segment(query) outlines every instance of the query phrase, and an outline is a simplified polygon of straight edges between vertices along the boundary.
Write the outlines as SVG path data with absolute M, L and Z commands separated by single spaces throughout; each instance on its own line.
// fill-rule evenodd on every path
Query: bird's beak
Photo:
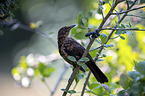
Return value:
M 70 28 L 72 28 L 76 26 L 75 24 L 73 25 L 71 25 Z

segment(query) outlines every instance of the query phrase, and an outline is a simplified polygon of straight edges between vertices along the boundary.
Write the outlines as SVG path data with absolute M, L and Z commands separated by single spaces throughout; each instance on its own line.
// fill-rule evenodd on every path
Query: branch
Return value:
M 126 0 L 127 8 L 128 10 L 129 8 L 129 4 L 128 0 Z
M 141 31 L 145 31 L 145 29 L 132 28 L 102 28 L 102 30 L 125 30 L 136 31 L 134 30 Z
M 123 13 L 127 13 L 131 11 L 137 10 L 143 8 L 145 8 L 145 6 L 140 6 L 142 7 L 139 7 L 127 10 L 122 12 L 112 13 L 112 15 L 123 14 Z
M 114 2 L 109 12 L 108 13 L 104 18 L 98 28 L 99 33 L 100 32 L 103 26 L 107 20 L 111 15 L 111 14 L 117 5 L 118 4 L 120 3 L 115 2 L 115 5 Z M 83 55 L 84 56 L 86 56 L 88 54 L 89 50 L 93 43 L 95 39 L 96 38 L 91 38 L 89 43 Z M 86 87 L 88 81 L 91 73 L 91 72 L 90 70 L 84 85 L 83 88 L 81 95 L 82 96 L 84 95 L 84 91 Z M 103 49 L 102 46 L 100 50 L 102 50 Z M 100 51 L 100 52 L 101 52 L 102 51 Z M 99 55 L 98 54 L 98 56 L 99 56 Z
M 80 68 L 80 66 L 76 66 L 72 74 L 71 75 L 71 76 L 68 81 L 68 83 L 62 96 L 66 96 L 69 89 L 72 84 L 72 83 L 74 80 L 76 75 Z
M 106 22 L 106 19 L 108 19 L 110 16 L 111 9 L 108 14 L 106 15 L 107 17 L 106 16 L 104 20 L 103 20 L 98 29 L 101 30 L 104 24 Z M 99 55 L 103 49 L 104 46 L 102 44 L 102 46 L 94 59 L 96 61 L 97 60 Z M 103 44 L 106 44 L 108 42 L 112 35 L 115 30 L 112 30 L 112 31 L 109 35 L 105 43 Z M 123 19 L 124 19 L 127 14 L 126 12 L 118 22 L 119 23 L 121 23 Z M 86 79 L 85 83 L 88 82 L 90 76 L 88 73 L 89 76 L 87 76 L 88 79 Z M 133 1 L 135 2 L 129 7 L 132 8 L 134 4 L 135 4 L 137 0 Z M 83 91 L 86 87 L 86 84 L 84 84 Z M 82 94 L 81 96 L 83 96 L 84 92 L 84 90 Z M 117 26 L 113 27 L 116 28 L 117 28 Z M 109 14 L 109 15 L 108 17 L 107 15 Z M 104 23 L 103 21 L 104 21 L 105 21 Z M 117 4 L 118 4 L 118 3 L 117 2 Z M 115 4 L 115 6 L 116 6 L 116 5 Z M 115 7 L 114 6 L 114 8 L 115 8 Z M 112 9 L 112 11 L 113 11 L 113 10 Z M 90 73 L 90 72 L 89 71 L 89 73 Z
M 129 14 L 126 16 L 133 16 L 138 17 L 144 19 L 145 19 L 145 17 L 138 16 L 138 15 Z
M 85 81 L 83 89 L 82 88 L 81 96 L 83 96 L 85 91 L 86 86 L 88 82 L 89 78 L 91 74 L 91 72 L 90 70 L 87 76 L 86 81 Z

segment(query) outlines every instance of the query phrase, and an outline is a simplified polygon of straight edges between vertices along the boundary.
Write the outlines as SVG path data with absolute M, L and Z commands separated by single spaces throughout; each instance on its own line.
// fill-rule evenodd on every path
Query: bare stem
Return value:
M 145 31 L 145 29 L 132 28 L 103 28 L 100 30 L 125 30 L 136 31 L 134 30 L 141 31 Z
M 112 6 L 111 9 L 102 22 L 99 27 L 98 30 L 101 30 L 103 26 L 106 21 L 110 16 L 112 14 L 110 14 L 116 6 L 118 3 L 117 4 L 115 3 L 116 4 L 113 8 Z M 81 96 L 83 96 L 84 92 L 85 89 L 90 76 L 89 73 L 87 77 L 87 78 L 83 87 L 82 94 Z M 102 51 L 104 47 L 105 46 L 102 46 L 94 59 L 96 61 L 98 59 L 99 55 Z M 106 44 L 108 42 L 112 35 L 115 30 L 112 30 L 112 31 L 109 35 L 105 43 L 103 44 Z M 119 23 L 121 23 L 123 19 L 124 19 L 128 12 L 127 13 L 126 12 L 118 22 Z M 135 2 L 129 7 L 132 8 L 134 4 L 135 4 L 137 0 L 133 1 Z M 117 26 L 113 27 L 116 28 L 117 28 Z M 119 0 L 118 1 L 119 3 Z M 94 38 L 94 40 L 95 40 L 95 39 Z
M 89 78 L 91 74 L 91 72 L 90 70 L 87 76 L 86 80 L 84 84 L 84 86 L 86 86 L 88 82 Z M 81 96 L 83 96 L 85 91 L 85 88 L 87 87 L 83 87 L 81 94 Z
M 112 15 L 114 15 L 126 13 L 136 10 L 143 8 L 145 8 L 145 6 L 140 6 L 142 7 L 139 7 L 127 10 L 122 12 L 112 13 Z
M 138 15 L 129 14 L 126 16 L 133 16 L 138 17 L 144 19 L 145 19 L 145 17 L 138 16 Z
M 76 75 L 80 68 L 80 66 L 76 66 L 72 74 L 71 75 L 71 76 L 68 81 L 68 83 L 65 89 L 65 91 L 64 91 L 62 96 L 66 96 L 68 91 L 74 80 Z

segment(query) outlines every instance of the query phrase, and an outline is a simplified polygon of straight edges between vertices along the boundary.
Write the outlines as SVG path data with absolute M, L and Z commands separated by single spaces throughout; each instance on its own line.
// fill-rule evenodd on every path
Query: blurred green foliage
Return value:
M 145 49 L 144 51 L 145 45 L 145 33 L 143 32 L 136 31 L 132 32 L 124 30 L 118 30 L 114 32 L 110 40 L 107 44 L 104 44 L 107 40 L 108 35 L 109 37 L 110 31 L 102 30 L 99 37 L 97 38 L 96 39 L 91 48 L 90 51 L 91 56 L 94 58 L 99 50 L 100 46 L 104 45 L 104 49 L 103 52 L 99 55 L 99 59 L 97 60 L 97 64 L 105 73 L 109 79 L 109 82 L 104 84 L 100 84 L 100 83 L 95 81 L 97 80 L 92 76 L 87 84 L 86 93 L 91 95 L 104 96 L 117 96 L 115 95 L 122 96 L 144 96 L 145 94 L 145 70 L 144 72 L 145 66 L 145 61 L 143 61 L 145 58 Z M 86 33 L 90 33 L 96 30 L 99 25 L 103 19 L 102 14 L 101 15 L 102 11 L 105 16 L 111 8 L 110 4 L 112 4 L 114 0 L 106 0 L 105 4 L 99 4 L 99 2 L 93 2 L 91 8 L 92 10 L 87 13 L 89 14 L 85 14 L 81 12 L 78 15 L 77 19 L 77 24 L 78 26 L 72 29 L 71 32 L 71 36 L 77 40 L 81 40 L 81 44 L 85 46 L 86 46 L 88 42 L 88 38 L 84 36 Z M 43 81 L 45 77 L 50 77 L 54 70 L 49 64 L 47 64 L 40 62 L 35 65 L 35 61 L 33 65 L 33 66 L 28 64 L 26 60 L 27 57 L 21 57 L 20 61 L 17 67 L 13 68 L 12 73 L 13 77 L 17 79 L 14 79 L 18 81 L 22 79 L 18 79 L 14 76 L 17 74 L 21 78 L 24 76 L 27 76 L 27 69 L 32 68 L 35 74 L 30 77 L 36 76 L 38 77 Z M 105 26 L 103 27 L 109 27 L 110 28 L 116 25 L 119 28 L 134 28 L 145 29 L 144 25 L 140 24 L 136 24 L 135 25 L 134 20 L 127 22 L 125 22 L 129 19 L 126 19 L 120 24 L 117 22 L 119 18 L 116 16 L 112 16 L 111 18 L 107 20 Z M 75 88 L 78 83 L 80 79 L 84 79 L 86 76 L 86 74 L 79 71 L 75 79 L 76 83 L 74 90 L 69 90 L 70 95 L 71 94 L 75 94 L 76 93 Z M 124 3 L 119 4 L 116 9 L 119 13 L 120 10 L 125 10 L 126 8 L 126 3 L 122 2 Z M 84 61 L 85 63 L 88 59 L 87 58 L 83 58 L 77 62 L 79 63 L 77 64 L 84 66 Z M 69 56 L 68 58 L 74 61 L 76 61 L 75 57 Z M 132 43 L 128 44 L 134 40 L 138 41 L 137 42 L 137 44 Z M 65 91 L 65 88 L 60 90 Z M 134 48 L 134 45 L 138 45 L 136 46 Z M 135 67 L 135 72 L 134 69 L 134 65 Z M 141 8 L 142 12 L 145 12 L 142 10 Z M 36 26 L 32 26 L 32 28 L 34 27 Z M 128 39 L 131 38 L 133 39 Z

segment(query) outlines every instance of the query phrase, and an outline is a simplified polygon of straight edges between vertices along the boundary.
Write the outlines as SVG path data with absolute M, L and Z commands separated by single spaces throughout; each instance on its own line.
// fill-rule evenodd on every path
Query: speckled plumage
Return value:
M 79 60 L 82 56 L 85 50 L 85 48 L 75 40 L 73 38 L 69 37 L 68 37 L 70 30 L 76 25 L 71 25 L 73 26 L 66 26 L 61 28 L 58 33 L 58 47 L 60 55 L 62 56 L 65 61 L 66 61 L 74 67 L 75 67 L 77 63 L 68 59 L 68 56 L 72 56 L 76 58 L 76 60 Z M 86 62 L 87 67 L 91 70 L 97 80 L 101 83 L 108 82 L 108 80 L 106 76 L 104 74 L 97 66 L 90 55 L 88 53 L 87 56 L 90 60 L 91 61 Z M 82 66 L 80 69 L 80 71 L 81 69 L 84 73 L 85 71 Z

